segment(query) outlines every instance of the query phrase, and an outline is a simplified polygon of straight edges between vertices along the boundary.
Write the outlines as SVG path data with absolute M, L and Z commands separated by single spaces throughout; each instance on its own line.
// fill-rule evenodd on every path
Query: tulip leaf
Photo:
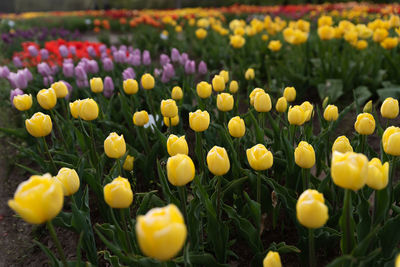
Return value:
M 29 136 L 25 128 L 8 128 L 0 127 L 0 132 L 2 132 L 8 135 L 14 136 L 18 138 L 25 139 L 27 139 Z
M 337 258 L 327 265 L 325 266 L 328 267 L 337 267 L 350 266 L 350 263 L 355 261 L 355 258 L 353 256 L 349 255 L 344 255 L 342 256 Z
M 51 263 L 52 266 L 62 266 L 61 262 L 59 261 L 52 251 L 40 242 L 36 240 L 33 240 L 34 243 L 39 246 L 39 247 L 46 255 L 49 259 Z
M 379 97 L 379 99 L 382 103 L 386 98 L 390 97 L 394 97 L 392 98 L 399 99 L 400 97 L 400 86 L 391 86 L 393 87 L 388 87 L 376 90 Z
M 119 267 L 119 266 L 123 267 L 126 265 L 122 265 L 120 262 L 118 257 L 114 255 L 111 255 L 109 251 L 108 250 L 104 250 L 99 252 L 104 255 L 104 259 L 108 261 L 111 265 L 111 266 L 115 267 Z
M 254 225 L 257 227 L 261 224 L 261 204 L 251 199 L 250 198 L 246 192 L 243 193 L 248 205 L 251 217 L 252 217 Z
M 368 87 L 364 86 L 357 86 L 359 87 L 355 88 L 353 93 L 354 95 L 354 99 L 356 102 L 357 106 L 362 106 L 372 95 L 372 94 L 368 89 Z
M 211 254 L 207 253 L 202 253 L 200 254 L 192 252 L 193 253 L 188 253 L 188 259 L 189 257 L 191 263 L 195 266 L 202 266 L 229 267 L 229 265 L 227 264 L 222 264 L 217 262 L 215 258 Z M 183 257 L 178 257 L 180 258 L 176 258 L 174 261 L 178 263 L 183 263 Z
M 319 96 L 321 100 L 325 99 L 327 96 L 330 99 L 331 103 L 335 103 L 343 94 L 343 81 L 339 79 L 327 79 L 324 84 L 319 84 L 317 85 L 318 91 Z
M 386 222 L 382 228 L 378 235 L 380 240 L 380 246 L 382 247 L 383 255 L 386 259 L 387 258 L 392 256 L 394 252 L 396 247 L 400 242 L 400 231 L 398 230 L 400 223 L 400 214 L 397 215 L 397 216 L 386 221 Z
M 272 242 L 269 247 L 267 251 L 265 252 L 267 252 L 270 250 L 272 250 L 283 254 L 288 253 L 293 253 L 291 252 L 297 253 L 301 253 L 301 250 L 297 248 L 298 247 L 292 245 L 288 245 L 284 242 L 281 242 L 277 244 L 274 242 Z

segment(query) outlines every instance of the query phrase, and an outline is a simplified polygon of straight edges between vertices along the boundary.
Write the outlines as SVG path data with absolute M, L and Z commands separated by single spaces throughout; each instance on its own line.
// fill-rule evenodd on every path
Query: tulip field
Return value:
M 134 10 L 126 9 L 0 14 L 0 94 L 1 102 L 0 134 L 2 141 L 1 212 L 3 247 L 14 246 L 9 234 L 30 244 L 26 248 L 4 257 L 3 266 L 214 266 L 218 267 L 253 266 L 275 267 L 286 266 L 367 266 L 400 267 L 400 120 L 399 116 L 400 80 L 400 4 L 350 3 L 316 5 L 262 6 L 238 5 L 214 8 L 187 8 L 172 10 Z M 11 225 L 26 229 L 23 233 Z

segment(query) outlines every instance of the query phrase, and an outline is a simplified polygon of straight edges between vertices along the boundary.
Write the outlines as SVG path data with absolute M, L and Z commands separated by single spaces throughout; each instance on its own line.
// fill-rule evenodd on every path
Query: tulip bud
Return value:
M 168 127 L 170 127 L 170 120 L 173 127 L 174 126 L 175 126 L 179 124 L 179 115 L 176 116 L 172 118 L 165 117 L 163 118 L 164 124 Z
M 160 105 L 161 112 L 164 117 L 168 117 L 171 118 L 177 116 L 178 112 L 178 108 L 176 104 L 175 100 L 171 99 L 166 99 L 168 100 L 162 100 L 161 103 L 161 107 Z
M 398 100 L 395 99 L 391 97 L 387 98 L 386 98 L 383 103 L 380 110 L 383 118 L 393 119 L 397 117 L 399 113 L 399 107 Z
M 187 233 L 187 229 L 182 215 L 178 208 L 173 204 L 169 204 L 168 206 L 161 208 L 153 208 L 144 215 L 138 215 L 136 222 L 136 234 L 139 246 L 144 255 L 157 259 L 161 261 L 166 261 L 174 257 L 182 248 L 186 240 Z
M 177 154 L 183 154 L 188 155 L 188 145 L 185 139 L 185 136 L 183 136 L 179 137 L 173 134 L 171 134 L 167 140 L 167 146 L 168 154 L 171 156 L 173 156 Z
M 278 40 L 271 40 L 268 45 L 268 49 L 269 49 L 274 52 L 276 52 L 280 50 L 282 46 L 282 43 Z
M 111 182 L 105 185 L 103 190 L 105 202 L 112 208 L 116 208 L 120 209 L 124 208 L 128 208 L 131 204 L 133 200 L 133 194 L 130 183 L 127 179 L 120 176 L 116 178 Z
M 251 148 L 246 150 L 247 159 L 250 165 L 254 170 L 261 171 L 271 168 L 273 164 L 273 156 L 271 152 L 267 150 L 267 148 L 262 144 L 257 144 Z
M 215 75 L 213 79 L 212 78 L 212 83 L 213 89 L 217 92 L 223 91 L 225 88 L 225 81 L 223 76 L 219 75 Z
M 141 78 L 141 84 L 144 89 L 149 90 L 153 89 L 155 85 L 155 81 L 153 76 L 151 74 L 147 73 L 145 74 L 143 74 Z
M 208 112 L 206 111 L 202 111 L 198 109 L 194 112 L 190 112 L 189 115 L 189 124 L 190 128 L 196 132 L 202 132 L 208 129 L 210 121 L 210 117 Z
M 208 152 L 207 157 L 207 162 L 208 168 L 212 174 L 213 173 L 216 176 L 221 176 L 225 174 L 229 171 L 230 167 L 230 163 L 228 155 L 224 147 L 215 146 Z
M 77 100 L 71 103 L 69 103 L 70 110 L 72 117 L 76 119 L 79 118 L 79 115 L 82 101 L 81 100 Z
M 54 83 L 51 86 L 54 90 L 57 98 L 63 98 L 67 96 L 69 91 L 65 83 L 61 81 Z
M 133 121 L 134 125 L 139 126 L 143 126 L 149 122 L 149 117 L 147 111 L 143 110 L 142 111 L 138 111 L 134 113 L 133 117 Z
M 229 88 L 230 93 L 234 94 L 238 91 L 239 87 L 238 82 L 234 80 L 233 79 L 230 83 Z
M 53 108 L 56 105 L 57 101 L 56 93 L 55 93 L 54 89 L 50 88 L 51 89 L 43 89 L 38 92 L 37 96 L 37 100 L 40 106 L 44 109 L 49 110 Z
M 78 191 L 80 184 L 80 180 L 78 175 L 76 171 L 73 169 L 65 168 L 65 167 L 60 169 L 56 177 L 54 178 L 56 179 L 61 183 L 63 188 L 64 196 L 68 196 L 72 195 Z
M 328 105 L 325 110 L 323 115 L 325 120 L 328 121 L 335 121 L 338 119 L 339 113 L 338 115 L 338 110 L 337 106 L 333 105 Z
M 126 150 L 126 144 L 123 135 L 119 136 L 117 133 L 113 132 L 109 134 L 109 136 L 105 139 L 104 143 L 104 147 L 105 153 L 109 158 L 113 158 L 118 159 L 120 158 L 125 154 Z
M 183 186 L 190 182 L 194 179 L 195 173 L 195 167 L 191 158 L 185 154 L 177 154 L 170 157 L 167 162 L 167 173 L 168 179 L 171 184 L 175 186 Z
M 331 176 L 335 184 L 343 188 L 350 189 L 356 191 L 360 189 L 365 185 L 368 174 L 368 160 L 365 155 L 352 152 L 341 153 L 336 151 L 333 152 L 331 167 Z
M 262 89 L 260 88 L 257 88 L 253 89 L 249 96 L 250 100 L 250 104 L 253 105 L 254 105 L 254 103 L 255 97 L 257 93 L 264 93 L 266 92 Z
M 326 223 L 328 219 L 328 208 L 325 204 L 324 198 L 323 194 L 315 190 L 309 189 L 301 194 L 297 202 L 296 207 L 296 213 L 298 221 L 305 227 L 313 229 L 322 227 Z
M 196 85 L 196 90 L 199 97 L 205 99 L 203 98 L 207 98 L 211 95 L 212 89 L 212 85 L 204 81 L 201 82 Z
M 103 86 L 104 88 L 102 78 L 96 77 L 91 79 L 90 78 L 90 83 L 91 91 L 94 93 L 99 93 L 103 92 Z
M 332 152 L 337 151 L 341 153 L 352 152 L 353 152 L 353 149 L 350 143 L 348 138 L 345 136 L 339 136 L 334 142 L 334 143 L 332 147 Z
M 368 164 L 368 174 L 367 178 L 366 183 L 369 187 L 374 189 L 376 190 L 380 190 L 386 187 L 388 183 L 389 163 L 387 162 L 383 164 L 381 162 L 378 158 L 373 158 Z
M 389 126 L 384 132 L 382 138 L 382 145 L 384 149 L 385 153 L 386 153 L 393 156 L 400 156 L 400 129 L 399 127 Z
M 355 129 L 359 134 L 364 135 L 370 135 L 374 132 L 375 128 L 375 120 L 373 116 L 369 113 L 362 113 L 357 116 L 357 119 L 354 125 Z
M 23 182 L 18 186 L 13 199 L 8 201 L 8 206 L 12 209 L 27 222 L 33 224 L 40 224 L 53 219 L 62 209 L 64 198 L 63 189 L 60 183 L 53 179 L 50 174 L 44 174 L 43 176 L 35 175 L 30 177 L 29 180 Z
M 253 68 L 250 68 L 246 70 L 245 75 L 245 79 L 248 80 L 253 80 L 255 77 L 255 73 Z
M 132 95 L 137 93 L 138 91 L 138 82 L 136 80 L 132 79 L 128 79 L 123 82 L 123 88 L 124 92 L 128 95 Z
M 227 93 L 219 93 L 217 97 L 217 106 L 218 110 L 226 112 L 227 111 L 229 111 L 233 109 L 234 101 L 233 97 L 231 94 Z
M 312 146 L 306 142 L 305 141 L 301 141 L 298 146 L 295 150 L 294 154 L 295 158 L 295 161 L 298 166 L 302 168 L 308 169 L 313 167 L 315 163 L 315 152 Z
M 329 102 L 329 97 L 325 97 L 322 104 L 322 108 L 325 109 Z
M 294 87 L 286 87 L 284 90 L 284 96 L 288 102 L 293 102 L 296 98 L 296 91 Z
M 219 74 L 219 75 L 223 77 L 225 84 L 229 81 L 229 72 L 225 70 L 221 70 Z
M 123 169 L 127 171 L 132 171 L 134 166 L 134 159 L 136 159 L 132 156 L 128 155 L 127 156 L 125 160 L 123 165 Z
M 246 130 L 244 120 L 242 119 L 238 116 L 231 118 L 228 124 L 228 128 L 229 132 L 232 137 L 240 138 L 240 137 L 244 136 Z
M 30 134 L 35 137 L 42 137 L 46 136 L 51 133 L 52 127 L 52 122 L 50 116 L 42 113 L 40 112 L 36 112 L 30 119 L 26 119 L 25 122 L 26 128 L 29 133 Z
M 183 97 L 183 92 L 181 88 L 182 87 L 176 86 L 174 87 L 173 88 L 171 94 L 171 98 L 175 100 L 181 100 Z
M 287 109 L 287 101 L 285 97 L 280 97 L 277 102 L 276 105 L 276 110 L 281 113 L 285 112 Z
M 282 267 L 280 256 L 278 252 L 269 251 L 265 258 L 264 257 L 263 263 L 263 267 Z
M 309 111 L 306 111 L 300 106 L 297 105 L 293 107 L 289 107 L 288 116 L 288 120 L 291 125 L 296 125 L 300 126 L 303 125 L 306 120 L 307 116 L 308 118 Z
M 306 118 L 305 122 L 308 122 L 311 118 L 313 114 L 313 106 L 310 102 L 306 101 L 304 102 L 300 105 L 306 113 Z
M 367 102 L 364 107 L 363 110 L 364 113 L 371 113 L 372 111 L 372 100 L 371 100 Z
M 85 99 L 80 101 L 79 113 L 79 117 L 86 121 L 89 121 L 97 119 L 99 111 L 98 105 L 95 100 L 94 100 L 90 98 L 89 99 Z
M 30 109 L 32 105 L 32 96 L 27 94 L 22 94 L 24 95 L 18 95 L 13 98 L 13 103 L 15 108 L 20 111 L 25 111 Z
M 200 28 L 196 30 L 195 33 L 197 38 L 201 40 L 205 38 L 207 35 L 207 31 L 205 29 L 201 28 Z
M 257 112 L 268 112 L 270 111 L 272 107 L 271 100 L 269 94 L 262 92 L 260 92 L 256 94 L 254 98 L 254 107 Z

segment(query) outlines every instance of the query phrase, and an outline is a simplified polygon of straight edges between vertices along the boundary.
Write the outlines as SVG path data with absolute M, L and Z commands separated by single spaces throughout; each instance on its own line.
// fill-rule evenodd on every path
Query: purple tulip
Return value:
M 113 61 L 109 58 L 104 58 L 102 61 L 104 70 L 107 71 L 112 71 L 114 67 Z
M 136 53 L 132 54 L 132 57 L 130 61 L 129 62 L 131 65 L 136 66 L 140 66 L 141 62 L 141 55 L 139 54 L 134 54 Z
M 63 66 L 63 73 L 65 77 L 73 77 L 74 73 L 74 65 L 71 63 L 64 63 Z
M 48 50 L 47 50 L 43 48 L 43 49 L 40 50 L 41 61 L 42 60 L 47 60 L 49 56 L 49 54 Z
M 17 88 L 15 89 L 10 91 L 10 99 L 12 106 L 14 106 L 13 101 L 13 100 L 15 96 L 24 94 L 24 93 L 21 89 Z
M 101 45 L 100 45 L 99 49 L 100 53 L 106 53 L 107 49 L 107 46 L 103 44 Z
M 130 68 L 125 69 L 122 74 L 123 76 L 123 80 L 131 79 L 135 79 L 136 75 L 133 69 L 134 68 L 128 67 Z
M 107 52 L 102 52 L 100 56 L 101 59 L 107 58 L 108 56 Z
M 151 60 L 149 51 L 148 50 L 144 50 L 143 53 L 142 58 L 143 56 L 143 64 L 147 66 L 151 64 Z
M 119 50 L 126 52 L 127 50 L 127 49 L 126 45 L 121 45 L 119 48 Z
M 60 54 L 63 58 L 68 57 L 69 52 L 67 47 L 65 45 L 61 45 L 59 48 L 59 50 Z
M 155 69 L 154 70 L 154 75 L 155 77 L 159 77 L 161 75 L 162 71 L 163 70 L 157 68 Z
M 134 50 L 132 46 L 130 46 L 128 47 L 128 51 L 131 55 L 132 54 Z
M 70 48 L 69 46 L 69 50 L 71 54 L 71 55 L 75 56 L 76 54 L 76 47 L 75 46 L 71 46 Z
M 70 83 L 67 82 L 63 80 L 59 80 L 65 84 L 68 90 L 68 93 L 66 97 L 64 97 L 68 100 L 70 98 L 73 88 Z
M 113 53 L 113 57 L 115 61 L 116 62 L 121 63 L 125 63 L 126 61 L 126 52 L 121 50 L 119 50 Z
M 82 66 L 78 66 L 76 67 L 75 68 L 75 75 L 78 81 L 79 80 L 87 80 L 87 76 L 86 72 Z
M 32 45 L 31 45 L 29 46 L 28 47 L 28 51 L 31 57 L 36 57 L 38 55 L 38 51 L 36 47 Z
M 43 83 L 45 87 L 49 87 L 54 81 L 54 78 L 51 76 L 45 76 L 43 79 Z
M 204 61 L 200 61 L 199 65 L 198 66 L 198 70 L 199 74 L 204 75 L 206 74 L 208 70 L 207 67 L 206 63 Z
M 87 49 L 87 51 L 90 57 L 95 58 L 97 55 L 95 50 L 92 46 L 88 46 Z
M 186 53 L 182 53 L 180 59 L 180 64 L 184 66 L 186 65 L 186 63 L 189 59 L 188 54 Z
M 187 60 L 185 64 L 185 73 L 188 74 L 194 74 L 195 72 L 195 61 Z
M 15 67 L 19 68 L 23 67 L 23 65 L 21 59 L 19 57 L 15 56 L 14 58 L 13 56 L 13 63 L 15 66 Z
M 175 76 L 175 71 L 173 66 L 171 65 L 173 64 L 167 63 L 163 68 L 163 70 L 161 80 L 164 83 L 169 82 L 171 78 Z
M 59 69 L 60 68 L 56 65 L 53 65 L 51 68 L 51 74 L 54 75 L 58 73 Z
M 136 48 L 133 52 L 134 55 L 138 55 L 141 56 L 141 52 L 140 49 Z
M 169 59 L 168 55 L 164 54 L 161 54 L 160 57 L 160 62 L 161 66 L 163 66 L 169 63 L 170 63 L 170 57 Z
M 11 87 L 16 88 L 24 89 L 27 88 L 28 84 L 28 82 L 23 72 L 19 71 L 16 73 L 11 72 L 8 76 L 7 78 L 10 83 Z
M 117 49 L 113 44 L 110 48 L 112 54 L 113 53 L 117 51 Z
M 95 60 L 90 60 L 89 63 L 88 72 L 91 73 L 95 74 L 96 73 L 99 71 L 99 67 L 97 61 Z
M 180 61 L 180 57 L 181 57 L 179 52 L 176 48 L 172 48 L 171 54 L 171 58 L 172 62 L 178 62 Z
M 63 61 L 63 65 L 65 63 L 74 64 L 74 60 L 71 58 L 65 58 Z
M 25 77 L 25 78 L 28 82 L 32 80 L 33 80 L 33 76 L 29 69 L 27 68 L 25 68 L 22 70 L 17 71 L 19 72 L 21 71 Z
M 46 62 L 42 62 L 37 65 L 37 69 L 39 73 L 43 76 L 47 76 L 51 75 L 51 70 L 49 66 Z
M 114 86 L 112 78 L 108 76 L 106 76 L 104 80 L 104 90 L 103 92 L 105 97 L 110 98 L 112 95 L 114 91 Z
M 9 68 L 6 66 L 1 67 L 0 65 L 0 78 L 7 78 L 7 77 L 10 73 Z

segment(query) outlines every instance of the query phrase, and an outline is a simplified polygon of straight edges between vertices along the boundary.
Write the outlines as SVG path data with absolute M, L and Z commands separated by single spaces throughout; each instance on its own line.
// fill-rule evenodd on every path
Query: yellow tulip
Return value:
M 196 30 L 195 33 L 197 38 L 201 40 L 205 38 L 206 38 L 207 35 L 207 31 L 204 29 L 202 28 L 200 28 Z
M 32 136 L 37 137 L 42 137 L 46 136 L 51 133 L 52 129 L 52 122 L 50 116 L 42 113 L 40 112 L 36 112 L 30 119 L 26 119 L 25 121 L 25 125 L 27 130 Z
M 124 138 L 122 134 L 119 136 L 117 133 L 113 132 L 109 134 L 109 136 L 105 139 L 104 144 L 104 148 L 105 154 L 110 158 L 120 159 L 125 153 L 126 151 L 126 144 Z
M 123 169 L 127 171 L 132 171 L 134 166 L 134 159 L 136 159 L 132 156 L 128 155 L 127 156 L 125 160 L 123 165 Z
M 189 115 L 189 122 L 190 128 L 196 132 L 202 132 L 208 129 L 210 121 L 210 117 L 208 112 L 206 111 L 202 111 L 198 109 L 194 112 L 190 112 Z
M 111 182 L 104 186 L 103 190 L 105 202 L 112 208 L 116 208 L 120 209 L 124 208 L 128 208 L 131 204 L 133 200 L 133 194 L 130 183 L 126 178 L 120 176 L 116 178 Z
M 54 89 L 50 88 L 51 89 L 43 89 L 38 92 L 37 96 L 37 100 L 40 106 L 44 109 L 49 110 L 53 108 L 56 105 L 57 101 L 56 93 L 55 93 Z
M 309 189 L 301 194 L 297 202 L 296 207 L 296 213 L 298 221 L 305 227 L 313 229 L 322 227 L 326 223 L 328 219 L 328 208 L 325 204 L 324 198 L 323 194 L 315 190 Z
M 174 87 L 173 88 L 171 94 L 171 98 L 174 100 L 181 100 L 183 97 L 183 92 L 181 88 L 182 87 L 176 86 Z
M 25 111 L 30 109 L 32 105 L 32 96 L 27 94 L 22 94 L 24 95 L 18 95 L 13 98 L 13 103 L 16 109 L 20 111 Z
M 248 80 L 253 80 L 255 77 L 255 72 L 253 68 L 248 68 L 245 73 L 245 79 Z
M 160 107 L 162 115 L 165 117 L 171 118 L 177 116 L 178 114 L 178 108 L 176 104 L 176 101 L 172 99 L 168 99 L 166 100 L 162 100 L 161 103 Z
M 355 129 L 359 134 L 364 135 L 370 135 L 374 132 L 375 128 L 375 120 L 373 116 L 369 113 L 362 113 L 357 116 L 357 119 L 354 125 Z
M 366 180 L 366 184 L 371 188 L 375 189 L 376 190 L 380 190 L 384 188 L 388 185 L 389 163 L 387 162 L 383 164 L 381 163 L 380 159 L 376 158 L 373 158 L 368 164 L 368 175 Z
M 213 173 L 216 176 L 221 176 L 225 174 L 229 171 L 230 167 L 230 163 L 229 158 L 227 152 L 224 147 L 215 146 L 208 152 L 207 157 L 207 162 L 208 168 L 212 174 Z
M 169 155 L 172 156 L 173 156 L 177 154 L 183 154 L 188 155 L 188 151 L 189 151 L 187 142 L 186 141 L 185 136 L 183 136 L 179 137 L 173 134 L 171 134 L 167 140 L 167 150 Z
M 368 47 L 368 45 L 367 41 L 363 40 L 359 40 L 355 43 L 355 48 L 356 46 L 357 50 L 363 50 Z
M 221 70 L 219 73 L 219 76 L 222 76 L 224 79 L 225 85 L 229 80 L 229 72 L 225 70 Z
M 63 189 L 60 183 L 53 179 L 49 173 L 42 176 L 37 175 L 31 176 L 28 180 L 23 182 L 18 186 L 13 199 L 8 201 L 8 206 L 12 209 L 26 221 L 32 224 L 40 224 L 53 219 L 62 209 L 64 198 Z
M 239 87 L 238 82 L 234 80 L 232 80 L 229 85 L 229 89 L 230 93 L 234 94 L 238 91 Z
M 273 156 L 271 152 L 262 144 L 257 144 L 251 148 L 246 150 L 247 159 L 251 167 L 255 170 L 260 171 L 268 169 L 272 167 L 273 163 Z
M 212 84 L 213 88 L 216 92 L 220 92 L 224 90 L 225 88 L 225 80 L 223 76 L 219 75 L 215 75 L 213 79 L 212 80 Z
M 263 263 L 263 267 L 282 267 L 280 256 L 278 252 L 269 251 L 265 258 L 264 257 Z
M 169 204 L 168 206 L 161 208 L 153 208 L 144 215 L 137 216 L 136 230 L 136 234 L 140 249 L 145 255 L 162 261 L 166 261 L 174 257 L 182 248 L 186 240 L 187 233 L 187 229 L 182 215 L 178 208 L 173 204 Z
M 72 195 L 78 191 L 80 184 L 80 180 L 78 175 L 76 171 L 73 169 L 65 168 L 65 167 L 60 169 L 55 179 L 59 181 L 62 185 L 64 196 L 68 196 Z
M 328 16 L 321 16 L 318 20 L 318 27 L 320 27 L 325 25 L 329 26 L 333 25 L 333 21 L 332 17 Z
M 334 143 L 332 147 L 332 152 L 337 151 L 343 153 L 349 152 L 353 152 L 353 148 L 350 143 L 348 138 L 345 136 L 339 136 L 334 142 Z
M 254 98 L 254 107 L 257 112 L 268 112 L 271 110 L 272 106 L 271 100 L 269 94 L 264 92 L 260 92 L 256 94 Z
M 138 86 L 138 82 L 134 79 L 128 79 L 123 81 L 123 88 L 124 92 L 128 95 L 132 95 L 137 93 L 139 88 Z
M 208 83 L 204 81 L 201 82 L 196 85 L 196 90 L 199 97 L 205 99 L 203 98 L 207 98 L 211 95 L 212 91 L 212 87 L 211 84 Z
M 393 119 L 397 117 L 399 113 L 399 107 L 398 100 L 391 97 L 389 97 L 385 99 L 382 105 L 380 110 L 382 117 L 390 119 Z
M 139 126 L 143 126 L 149 122 L 149 117 L 147 111 L 143 110 L 142 111 L 138 111 L 134 113 L 133 117 L 133 121 L 134 125 Z
M 363 112 L 366 113 L 372 113 L 372 100 L 369 100 L 365 105 L 363 108 Z
M 395 267 L 400 267 L 400 252 L 396 257 L 395 263 Z
M 172 118 L 165 117 L 163 118 L 164 124 L 168 127 L 170 127 L 170 120 L 173 127 L 174 126 L 175 126 L 179 124 L 179 115 L 176 116 Z
M 167 173 L 168 179 L 171 184 L 175 186 L 183 186 L 190 182 L 194 179 L 195 173 L 195 167 L 193 162 L 191 158 L 185 154 L 177 154 L 170 157 L 167 162 Z
M 388 37 L 386 38 L 380 43 L 381 47 L 382 47 L 387 50 L 390 50 L 394 48 L 398 45 L 398 38 L 396 37 Z
M 229 111 L 233 109 L 234 101 L 233 97 L 231 94 L 227 93 L 219 93 L 217 97 L 217 106 L 218 110 L 226 112 L 227 111 Z
M 296 91 L 294 87 L 286 87 L 284 90 L 283 96 L 286 98 L 287 102 L 293 102 L 296 98 Z
M 300 105 L 306 113 L 306 118 L 305 122 L 308 122 L 311 118 L 313 114 L 313 105 L 308 101 L 303 102 L 301 105 Z
M 282 43 L 278 40 L 271 40 L 268 45 L 268 49 L 269 49 L 274 52 L 276 52 L 280 50 L 282 46 Z
M 92 92 L 95 93 L 99 93 L 103 92 L 103 82 L 102 78 L 98 77 L 93 77 L 95 78 L 90 79 L 90 87 Z
M 328 105 L 325 109 L 324 113 L 323 114 L 325 120 L 328 121 L 336 121 L 338 119 L 339 113 L 338 115 L 338 110 L 337 106 L 333 105 Z
M 334 38 L 335 34 L 335 29 L 333 27 L 326 25 L 319 27 L 317 33 L 318 31 L 318 36 L 319 36 L 321 40 L 330 40 Z
M 70 110 L 72 117 L 76 119 L 79 118 L 80 108 L 81 108 L 82 100 L 75 100 L 74 102 L 70 102 L 69 104 Z
M 265 93 L 265 91 L 261 88 L 257 88 L 253 89 L 249 96 L 250 100 L 250 103 L 253 107 L 254 103 L 254 102 L 256 94 L 262 92 L 260 93 Z
M 305 141 L 301 141 L 296 148 L 294 154 L 296 163 L 299 167 L 307 169 L 312 168 L 315 164 L 315 152 L 312 146 L 306 142 Z
M 382 28 L 379 28 L 375 30 L 373 34 L 373 41 L 376 42 L 382 42 L 389 34 L 389 33 L 386 29 Z
M 244 136 L 246 130 L 244 120 L 242 119 L 238 116 L 231 118 L 229 122 L 228 123 L 228 128 L 229 132 L 232 137 L 240 138 L 240 137 Z
M 240 35 L 232 35 L 234 36 L 230 36 L 230 44 L 233 48 L 237 49 L 240 48 L 244 46 L 246 42 L 245 38 L 244 38 Z
M 67 87 L 64 82 L 60 81 L 58 82 L 56 82 L 51 85 L 51 88 L 53 88 L 56 94 L 56 97 L 59 98 L 63 98 L 67 96 L 69 92 Z
M 141 80 L 141 84 L 144 89 L 149 90 L 153 89 L 155 85 L 155 81 L 153 76 L 151 74 L 147 73 L 146 73 L 142 75 Z
M 79 109 L 79 117 L 86 121 L 89 121 L 97 119 L 99 113 L 99 109 L 98 105 L 95 100 L 94 100 L 90 98 L 88 99 L 81 100 L 80 108 Z
M 306 111 L 300 106 L 297 105 L 293 107 L 289 107 L 288 116 L 288 120 L 291 125 L 297 125 L 299 126 L 303 124 L 306 120 L 310 111 Z
M 334 183 L 338 186 L 346 189 L 350 189 L 356 191 L 360 189 L 365 185 L 368 174 L 368 160 L 365 155 L 352 152 L 341 153 L 336 151 L 333 152 L 331 167 L 331 176 Z
M 277 111 L 281 113 L 285 112 L 287 109 L 287 101 L 285 97 L 280 97 L 277 102 L 276 105 L 276 111 Z
M 384 149 L 385 153 L 386 153 L 393 156 L 400 156 L 400 127 L 390 126 L 384 132 L 382 138 L 382 145 Z

